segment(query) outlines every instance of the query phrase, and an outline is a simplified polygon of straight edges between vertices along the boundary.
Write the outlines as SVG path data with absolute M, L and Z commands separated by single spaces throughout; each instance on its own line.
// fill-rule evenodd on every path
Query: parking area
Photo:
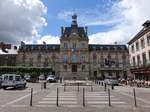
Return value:
M 133 92 L 133 88 L 131 87 L 115 86 L 114 90 L 111 90 L 111 87 L 107 87 L 106 91 L 104 91 L 104 86 L 98 85 L 91 83 L 93 85 L 83 86 L 85 85 L 79 86 L 75 85 L 77 86 L 72 85 L 64 86 L 64 84 L 62 83 L 47 83 L 47 88 L 45 89 L 41 88 L 41 83 L 27 83 L 27 88 L 23 89 L 16 90 L 10 89 L 12 90 L 5 90 L 1 89 L 0 92 L 0 111 L 3 112 L 47 112 L 51 111 L 56 112 L 78 112 L 76 111 L 83 112 L 103 112 L 107 111 L 116 112 L 134 112 L 132 111 L 141 112 L 149 112 L 150 108 L 150 89 L 148 88 L 135 88 L 136 94 L 136 99 L 137 107 L 135 107 L 135 104 Z M 31 88 L 33 88 L 32 101 L 32 106 L 30 105 L 31 103 Z M 108 94 L 108 88 L 110 88 L 110 97 Z

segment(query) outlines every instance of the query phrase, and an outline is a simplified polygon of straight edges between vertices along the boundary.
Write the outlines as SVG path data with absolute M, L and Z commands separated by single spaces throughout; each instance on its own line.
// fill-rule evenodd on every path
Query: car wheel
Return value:
M 26 88 L 26 84 L 25 85 L 24 83 L 23 88 Z
M 3 87 L 4 90 L 8 89 L 6 88 L 8 87 Z

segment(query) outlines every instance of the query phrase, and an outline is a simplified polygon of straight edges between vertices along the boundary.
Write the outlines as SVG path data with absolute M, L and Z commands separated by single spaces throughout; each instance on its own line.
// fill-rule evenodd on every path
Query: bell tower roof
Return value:
M 77 15 L 75 14 L 73 15 L 72 16 L 72 21 L 71 26 L 77 26 L 75 27 L 79 26 L 77 24 Z

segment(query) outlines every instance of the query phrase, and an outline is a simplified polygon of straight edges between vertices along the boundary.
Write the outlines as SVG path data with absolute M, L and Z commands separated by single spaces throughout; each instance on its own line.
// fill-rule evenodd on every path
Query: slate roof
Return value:
M 142 25 L 146 28 L 142 28 L 131 40 L 127 43 L 130 45 L 131 44 L 140 38 L 148 32 L 150 31 L 150 21 L 148 20 Z
M 117 50 L 123 50 L 128 51 L 128 49 L 126 45 L 111 45 L 97 44 L 89 44 L 89 51 L 92 51 L 105 50 L 103 51 L 108 50 L 112 50 L 110 51 Z
M 44 44 L 46 45 L 42 44 L 24 44 L 26 45 L 21 45 L 19 49 L 19 51 L 24 50 L 46 50 L 55 51 L 59 51 L 60 49 L 60 45 L 58 44 Z
M 85 32 L 84 27 L 77 27 L 77 34 L 81 37 L 87 37 L 86 33 Z M 72 27 L 65 27 L 64 32 L 62 36 L 62 37 L 66 37 L 67 35 L 67 38 L 70 34 L 71 36 L 71 33 Z

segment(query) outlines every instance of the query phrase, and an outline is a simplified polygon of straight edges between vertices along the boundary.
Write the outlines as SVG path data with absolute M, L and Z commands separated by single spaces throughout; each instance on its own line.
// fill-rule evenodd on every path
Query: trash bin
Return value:
M 44 84 L 44 89 L 46 89 L 46 82 L 44 82 L 44 83 L 43 86 Z

